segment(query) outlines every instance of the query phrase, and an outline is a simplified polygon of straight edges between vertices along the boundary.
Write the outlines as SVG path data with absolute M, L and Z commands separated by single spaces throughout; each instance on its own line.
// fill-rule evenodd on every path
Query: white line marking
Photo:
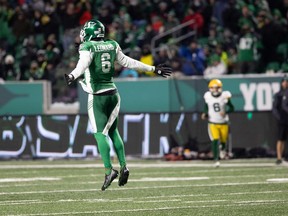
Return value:
M 271 179 L 267 179 L 267 182 L 282 182 L 280 183 L 284 182 L 288 182 L 288 178 L 275 178 Z
M 62 203 L 69 202 L 91 202 L 89 203 L 100 202 L 140 202 L 136 200 L 138 199 L 132 198 L 121 198 L 116 199 L 67 199 L 63 199 L 56 201 L 42 201 L 38 199 L 39 200 L 18 200 L 4 201 L 0 201 L 0 205 L 19 205 L 26 204 L 24 205 L 35 204 L 55 203 L 60 202 L 58 203 L 64 202 Z M 139 199 L 143 199 L 143 202 L 154 202 L 153 200 L 157 199 L 157 201 L 161 202 L 164 197 L 165 201 L 168 198 L 172 198 L 176 201 L 177 200 L 178 201 L 180 199 L 176 199 L 174 198 L 195 197 L 204 197 L 211 196 L 211 194 L 191 194 L 187 195 L 173 195 L 153 196 L 137 198 Z M 265 194 L 280 193 L 284 193 L 288 192 L 288 191 L 284 191 L 280 190 L 282 191 L 270 191 L 252 192 L 232 193 L 221 193 L 216 195 L 221 196 L 227 196 L 244 195 Z M 214 201 L 212 200 L 208 200 L 210 201 L 205 201 L 207 202 Z M 187 202 L 195 202 L 193 201 L 184 201 Z M 206 202 L 204 201 L 198 201 L 201 202 Z
M 38 164 L 36 165 L 1 165 L 0 169 L 35 169 L 66 168 L 103 168 L 103 164 L 56 164 L 46 165 L 48 164 L 42 165 Z M 181 167 L 213 167 L 213 163 L 208 163 L 210 162 L 204 163 L 192 162 L 180 163 L 176 163 L 163 162 L 163 163 L 146 164 L 132 163 L 127 165 L 132 168 L 134 167 L 137 168 L 167 168 L 176 167 L 174 168 Z M 223 162 L 222 164 L 221 162 L 221 167 L 274 167 L 277 166 L 273 163 L 227 163 Z
M 186 188 L 193 187 L 208 187 L 229 186 L 246 185 L 265 184 L 271 184 L 268 182 L 244 182 L 242 183 L 233 183 L 213 184 L 198 184 L 178 185 L 180 186 L 174 185 L 157 186 L 137 187 L 115 188 L 109 188 L 109 191 L 120 190 L 142 190 L 147 189 L 149 190 L 157 188 L 179 188 L 188 187 Z M 30 194 L 41 194 L 58 193 L 62 193 L 81 192 L 89 192 L 96 191 L 100 192 L 100 189 L 76 189 L 74 190 L 63 190 L 43 191 L 33 191 L 13 192 L 0 192 L 0 195 L 11 195 Z
M 132 179 L 128 181 L 137 182 L 145 182 L 162 181 L 181 181 L 198 180 L 207 180 L 211 178 L 207 177 L 165 177 L 151 178 L 152 177 L 148 178 L 134 179 Z
M 130 209 L 124 210 L 126 209 L 118 210 L 110 210 L 112 211 L 106 210 L 102 211 L 98 211 L 68 212 L 45 213 L 35 214 L 10 215 L 7 216 L 42 216 L 63 215 L 87 215 L 108 213 L 127 212 L 144 212 L 142 211 L 151 212 L 165 210 L 189 209 L 197 208 L 195 209 L 204 208 L 209 208 L 230 207 L 249 206 L 270 205 L 275 205 L 274 201 L 269 202 L 269 200 L 265 200 L 265 202 L 255 202 L 251 201 L 250 203 L 238 203 L 228 204 L 220 205 L 222 204 L 212 205 L 204 205 L 200 206 L 198 205 L 194 206 L 184 205 L 186 206 L 176 207 L 171 207 L 151 208 L 147 209 L 143 208 L 139 209 Z M 286 203 L 288 202 L 287 200 L 277 200 L 277 203 L 281 204 Z M 147 215 L 149 214 L 148 212 Z
M 61 178 L 49 177 L 39 177 L 37 178 L 0 178 L 0 182 L 2 183 L 9 182 L 24 182 L 39 181 L 56 181 L 61 180 Z

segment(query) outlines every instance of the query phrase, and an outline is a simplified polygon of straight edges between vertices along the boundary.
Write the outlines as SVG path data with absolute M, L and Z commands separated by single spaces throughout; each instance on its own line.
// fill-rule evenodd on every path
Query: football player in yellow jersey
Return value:
M 234 106 L 231 101 L 232 94 L 228 91 L 222 91 L 223 83 L 218 79 L 212 79 L 208 85 L 209 90 L 204 94 L 205 106 L 204 111 L 201 116 L 202 119 L 208 119 L 208 133 L 210 138 L 212 142 L 212 148 L 213 156 L 215 163 L 216 168 L 220 165 L 219 158 L 224 158 L 226 154 L 225 147 L 226 149 L 226 145 L 228 138 L 229 128 L 228 121 L 229 123 L 228 113 L 233 112 L 234 110 Z

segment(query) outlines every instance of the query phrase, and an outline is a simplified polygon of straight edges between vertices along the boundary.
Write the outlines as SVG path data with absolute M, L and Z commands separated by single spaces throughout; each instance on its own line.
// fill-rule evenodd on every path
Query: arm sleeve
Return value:
M 116 59 L 118 63 L 124 67 L 125 67 L 136 70 L 142 71 L 144 72 L 155 71 L 155 66 L 152 66 L 148 65 L 136 60 L 129 57 L 125 55 L 122 51 L 118 45 L 116 52 Z
M 80 75 L 82 75 L 89 66 L 92 60 L 92 54 L 88 51 L 79 51 L 79 59 L 75 69 L 69 74 L 72 74 L 76 80 Z
M 226 113 L 229 113 L 234 112 L 235 109 L 233 104 L 232 103 L 230 98 L 229 97 L 227 104 L 227 108 Z
M 204 106 L 203 113 L 204 113 L 208 115 L 208 106 L 206 102 Z

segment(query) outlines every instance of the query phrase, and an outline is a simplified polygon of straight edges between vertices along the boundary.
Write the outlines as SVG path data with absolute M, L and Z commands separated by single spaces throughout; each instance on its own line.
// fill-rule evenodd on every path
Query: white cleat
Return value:
M 216 168 L 220 166 L 220 162 L 218 161 L 217 160 L 214 164 L 214 168 L 215 166 Z
M 226 151 L 222 150 L 221 149 L 220 153 L 219 157 L 220 155 L 220 159 L 225 159 L 226 155 Z

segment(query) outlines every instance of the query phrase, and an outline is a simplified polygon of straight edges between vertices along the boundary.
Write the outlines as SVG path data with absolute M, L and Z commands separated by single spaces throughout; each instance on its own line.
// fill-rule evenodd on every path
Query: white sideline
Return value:
M 52 181 L 61 180 L 61 178 L 51 177 L 40 177 L 36 178 L 0 178 L 0 183 L 9 182 L 24 182 L 39 181 Z
M 188 187 L 186 188 L 193 187 L 210 187 L 229 186 L 245 185 L 270 184 L 274 184 L 264 181 L 262 182 L 251 182 L 235 183 L 231 183 L 211 184 L 196 184 L 190 185 L 192 184 L 182 185 L 178 185 L 180 186 L 174 185 L 157 186 L 137 187 L 115 188 L 109 188 L 109 191 L 126 190 L 142 190 L 146 189 L 150 190 L 156 188 L 179 188 Z M 30 194 L 41 194 L 58 193 L 62 193 L 81 192 L 90 192 L 95 191 L 99 193 L 100 189 L 75 189 L 73 190 L 61 190 L 41 191 L 31 191 L 11 192 L 0 192 L 0 196 L 3 195 L 11 195 Z M 279 182 L 280 185 L 283 182 Z
M 210 205 L 206 205 L 198 206 L 200 205 L 194 206 L 186 205 L 182 207 L 170 207 L 154 208 L 144 209 L 146 208 L 138 209 L 131 209 L 127 210 L 123 209 L 122 210 L 100 211 L 93 211 L 73 212 L 67 212 L 63 213 L 63 212 L 56 213 L 52 213 L 44 214 L 46 213 L 34 214 L 27 214 L 7 215 L 10 216 L 43 216 L 64 215 L 76 215 L 80 214 L 84 215 L 89 214 L 113 213 L 122 212 L 139 212 L 146 211 L 146 212 L 166 210 L 186 209 L 201 208 L 209 208 L 230 207 L 248 206 L 269 205 L 275 205 L 275 203 L 279 204 L 280 203 L 288 203 L 288 201 L 286 200 L 259 200 L 258 202 L 254 200 L 252 200 L 247 203 L 244 203 L 234 202 L 231 204 L 223 204 L 225 205 L 218 204 Z
M 75 164 L 71 163 L 73 164 L 54 164 L 46 165 L 48 164 L 39 165 L 41 164 L 31 165 L 2 165 L 1 164 L 0 169 L 35 169 L 66 168 L 103 168 L 103 164 Z M 165 162 L 161 163 L 146 164 L 134 163 L 128 163 L 129 167 L 134 168 L 167 168 L 176 167 L 174 168 L 181 167 L 213 167 L 213 162 L 202 163 L 194 162 L 179 163 L 169 162 L 163 163 Z M 222 162 L 224 163 L 221 163 L 220 167 L 274 167 L 277 166 L 273 163 L 228 163 Z

